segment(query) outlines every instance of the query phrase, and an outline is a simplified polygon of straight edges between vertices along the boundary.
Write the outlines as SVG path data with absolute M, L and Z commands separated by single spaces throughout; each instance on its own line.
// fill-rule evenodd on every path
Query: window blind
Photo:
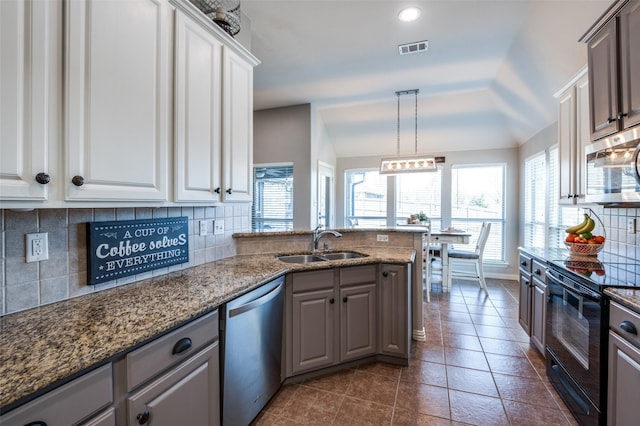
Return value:
M 423 212 L 429 217 L 433 226 L 440 222 L 441 216 L 441 186 L 442 172 L 439 168 L 437 172 L 419 173 L 415 173 L 395 176 L 396 192 L 396 223 L 401 224 L 406 223 L 407 218 L 412 214 Z
M 351 227 L 369 228 L 374 227 L 386 227 L 387 213 L 387 177 L 379 174 L 379 170 L 347 170 L 345 173 L 345 184 L 346 204 L 345 225 Z
M 254 167 L 254 180 L 252 214 L 252 230 L 260 232 L 269 231 L 287 231 L 293 229 L 293 165 L 286 166 Z

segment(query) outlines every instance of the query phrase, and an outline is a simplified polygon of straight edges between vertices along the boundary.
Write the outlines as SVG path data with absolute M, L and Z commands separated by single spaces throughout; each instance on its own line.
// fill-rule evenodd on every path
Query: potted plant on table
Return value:
M 420 224 L 427 225 L 429 221 L 429 217 L 422 211 L 418 213 L 410 215 L 410 217 L 408 221 L 410 224 Z

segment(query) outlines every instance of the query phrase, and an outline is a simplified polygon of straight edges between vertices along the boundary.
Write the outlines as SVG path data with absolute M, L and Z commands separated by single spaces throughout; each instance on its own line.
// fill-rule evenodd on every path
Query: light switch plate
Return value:
M 627 233 L 630 234 L 635 234 L 636 232 L 636 219 L 634 218 L 629 218 L 627 221 Z
M 220 235 L 224 234 L 225 230 L 224 225 L 224 220 L 221 220 L 219 219 L 214 221 L 214 235 Z
M 26 253 L 25 254 L 27 263 L 45 260 L 49 260 L 48 245 L 48 233 L 32 233 L 30 234 L 26 234 L 26 246 L 25 244 Z
M 207 232 L 207 222 L 204 220 L 200 220 L 199 223 L 199 236 L 206 236 Z
M 378 234 L 377 237 L 377 241 L 380 242 L 388 242 L 388 235 L 380 234 Z

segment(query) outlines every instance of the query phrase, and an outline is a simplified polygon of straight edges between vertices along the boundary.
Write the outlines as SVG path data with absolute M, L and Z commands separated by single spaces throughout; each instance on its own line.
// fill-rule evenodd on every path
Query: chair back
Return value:
M 491 226 L 491 222 L 483 222 L 481 228 L 478 239 L 476 243 L 475 253 L 482 259 L 483 252 L 488 239 L 489 234 Z

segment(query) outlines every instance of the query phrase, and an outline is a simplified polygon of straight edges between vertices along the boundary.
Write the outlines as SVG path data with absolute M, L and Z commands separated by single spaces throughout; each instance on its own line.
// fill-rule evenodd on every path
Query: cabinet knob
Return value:
M 386 271 L 382 273 L 383 277 L 388 277 L 388 275 L 389 275 L 387 271 Z
M 635 326 L 632 322 L 628 321 L 624 321 L 620 324 L 620 328 L 626 332 L 630 334 L 637 335 L 637 330 Z
M 536 274 L 537 275 L 541 275 L 541 270 L 537 268 L 534 270 L 535 275 Z
M 569 199 L 573 198 L 573 195 L 572 194 L 568 194 L 567 197 Z
M 230 195 L 232 194 L 232 188 L 230 188 L 225 191 Z
M 188 350 L 192 347 L 192 341 L 190 338 L 186 337 L 181 339 L 174 345 L 172 352 L 175 355 L 180 354 Z
M 221 189 L 222 188 L 218 187 L 213 191 L 217 194 L 220 194 L 221 193 Z
M 333 298 L 332 297 L 329 301 L 330 304 L 334 304 L 335 303 L 335 299 Z
M 344 297 L 342 298 L 344 299 L 342 299 L 345 304 L 348 300 L 348 297 L 346 296 Z
M 72 180 L 73 185 L 80 187 L 80 186 L 84 185 L 84 178 L 81 176 L 76 175 L 76 176 L 73 177 Z
M 48 184 L 50 181 L 50 175 L 49 175 L 45 173 L 41 172 L 42 173 L 38 173 L 35 178 L 37 183 L 42 184 Z
M 623 118 L 623 117 L 627 117 L 629 115 L 626 113 L 620 113 L 619 112 L 618 117 L 619 120 Z
M 137 420 L 140 425 L 142 425 L 148 422 L 150 415 L 150 413 L 149 412 L 145 410 L 143 413 L 139 413 L 136 417 Z
M 617 120 L 614 118 L 610 118 L 612 117 L 608 118 L 607 122 L 609 123 L 607 124 L 611 124 L 615 122 Z

